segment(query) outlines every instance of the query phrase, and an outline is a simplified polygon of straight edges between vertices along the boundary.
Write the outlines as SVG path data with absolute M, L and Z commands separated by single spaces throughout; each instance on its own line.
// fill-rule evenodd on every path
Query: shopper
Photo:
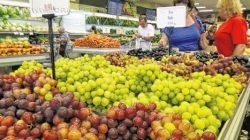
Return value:
M 92 33 L 97 34 L 97 30 L 95 25 L 94 24 L 91 28 Z
M 60 45 L 59 54 L 63 57 L 65 57 L 66 48 L 68 43 L 70 40 L 69 35 L 65 30 L 63 27 L 59 27 L 58 31 L 60 35 L 58 39 L 57 38 L 57 43 L 61 44 Z
M 201 23 L 200 18 L 197 18 L 197 16 L 193 16 L 192 10 L 194 7 L 194 2 L 191 0 L 174 0 L 174 6 L 185 6 L 187 7 L 186 26 L 187 27 L 177 27 L 171 28 L 167 27 L 163 29 L 163 31 L 161 39 L 159 43 L 159 45 L 164 47 L 168 45 L 168 44 L 173 48 L 178 48 L 180 52 L 181 51 L 197 51 L 201 49 L 199 48 L 205 48 L 205 42 L 204 38 L 205 38 L 204 33 L 205 31 Z
M 154 28 L 152 25 L 147 23 L 147 21 L 146 16 L 140 16 L 139 18 L 139 22 L 140 26 L 138 28 L 138 33 L 136 33 L 137 40 L 136 38 L 136 44 L 137 48 L 140 48 L 144 50 L 150 50 L 152 45 L 152 43 L 151 42 L 154 36 L 155 29 Z
M 224 19 L 225 21 L 219 28 L 215 34 L 215 44 L 219 53 L 222 54 L 227 57 L 230 56 L 237 56 L 243 54 L 244 50 L 245 50 L 247 42 L 247 25 L 246 21 L 242 16 L 242 9 L 241 4 L 239 0 L 219 0 L 218 3 L 219 14 L 220 18 Z
M 206 33 L 206 37 L 208 46 L 212 46 L 214 43 L 214 35 L 217 29 L 217 26 L 215 25 L 211 25 L 208 29 L 208 31 Z

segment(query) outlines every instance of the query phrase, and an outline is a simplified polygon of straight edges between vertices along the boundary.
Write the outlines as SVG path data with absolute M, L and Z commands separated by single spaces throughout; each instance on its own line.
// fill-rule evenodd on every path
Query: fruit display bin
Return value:
M 218 140 L 237 140 L 239 136 L 243 122 L 244 121 L 247 110 L 247 107 L 249 103 L 250 97 L 250 84 L 248 80 L 248 84 L 247 86 L 242 92 L 238 100 L 238 104 L 234 114 L 233 118 L 232 118 L 225 123 L 218 137 Z
M 73 47 L 72 52 L 77 53 L 92 54 L 104 54 L 118 52 L 124 52 L 124 54 L 127 50 L 126 49 L 118 48 L 96 48 L 80 47 Z
M 13 66 L 22 64 L 23 61 L 29 61 L 33 60 L 41 62 L 47 61 L 45 60 L 49 59 L 49 54 L 47 53 L 43 53 L 45 54 L 33 55 L 26 55 L 16 56 L 0 57 L 0 67 Z

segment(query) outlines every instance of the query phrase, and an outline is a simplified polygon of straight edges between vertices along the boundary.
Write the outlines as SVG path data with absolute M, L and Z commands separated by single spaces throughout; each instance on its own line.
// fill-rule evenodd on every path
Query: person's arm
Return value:
M 159 47 L 166 47 L 168 44 L 169 43 L 168 38 L 165 33 L 162 33 L 161 39 L 160 39 L 159 43 Z
M 153 36 L 149 36 L 151 37 L 142 37 L 143 40 L 148 41 L 152 41 L 153 40 Z
M 243 54 L 245 50 L 246 46 L 245 44 L 238 44 L 238 46 L 237 44 L 235 48 L 232 56 L 238 56 Z
M 151 25 L 147 25 L 150 26 L 150 30 L 149 28 L 150 32 L 149 30 L 149 36 L 142 37 L 143 40 L 148 41 L 152 41 L 154 36 L 155 30 L 153 26 Z
M 202 49 L 205 50 L 208 46 L 208 42 L 206 38 L 207 38 L 207 33 L 204 28 L 201 18 L 198 16 L 196 16 L 194 20 L 196 19 L 197 22 L 200 27 L 200 31 L 201 35 L 200 38 L 200 42 L 199 42 Z
M 207 39 L 207 37 L 208 33 L 206 32 L 205 32 L 201 34 L 200 41 L 201 48 L 204 50 L 206 50 L 206 49 L 209 45 L 209 43 Z

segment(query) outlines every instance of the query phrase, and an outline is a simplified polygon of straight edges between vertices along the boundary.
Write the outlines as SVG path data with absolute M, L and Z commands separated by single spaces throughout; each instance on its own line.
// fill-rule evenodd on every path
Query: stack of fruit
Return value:
M 17 39 L 9 38 L 8 37 L 0 43 L 0 56 L 10 56 L 25 55 L 36 54 L 40 54 L 44 53 L 44 49 L 40 47 L 32 46 L 28 41 L 26 38 L 19 38 Z
M 30 16 L 29 9 L 27 8 L 23 8 L 10 6 L 6 6 L 0 5 L 0 17 L 8 19 L 9 18 L 19 18 L 28 17 Z
M 134 39 L 131 37 L 123 36 L 118 39 L 121 44 L 123 45 L 128 43 L 132 41 Z
M 235 69 L 243 73 L 243 77 L 247 78 L 244 70 L 239 68 L 246 68 L 238 64 L 236 65 L 231 58 L 217 58 L 213 63 L 208 61 L 205 63 L 200 62 L 193 56 L 173 56 L 165 57 L 160 61 L 155 61 L 151 59 L 139 59 L 135 57 L 119 54 L 111 54 L 104 56 L 97 55 L 91 57 L 87 55 L 76 59 L 63 58 L 56 61 L 56 67 L 58 82 L 51 80 L 47 74 L 44 74 L 45 70 L 39 70 L 41 66 L 33 62 L 29 64 L 26 61 L 23 65 L 13 76 L 7 74 L 0 78 L 0 92 L 2 96 L 0 103 L 0 113 L 3 116 L 11 116 L 20 119 L 16 111 L 21 109 L 26 112 L 36 114 L 34 118 L 49 122 L 50 128 L 46 123 L 47 129 L 41 133 L 39 139 L 43 134 L 43 138 L 51 138 L 50 134 L 56 139 L 79 139 L 80 137 L 96 139 L 135 139 L 142 138 L 147 139 L 194 138 L 207 140 L 209 136 L 213 137 L 218 134 L 222 124 L 233 116 L 238 101 L 238 97 L 244 86 L 232 77 L 229 70 L 226 66 L 231 66 Z M 174 66 L 181 64 L 190 67 L 202 64 L 202 66 L 211 67 L 218 71 L 212 75 L 207 75 L 207 71 L 195 72 L 191 69 L 189 74 L 185 76 L 178 76 L 175 74 L 162 71 L 162 65 L 170 63 Z M 100 113 L 106 114 L 106 116 L 97 115 L 90 110 L 90 108 Z M 28 124 L 30 123 L 22 114 L 21 119 Z M 35 120 L 35 126 L 39 127 L 41 123 Z M 25 129 L 24 134 L 30 133 L 31 129 Z M 223 72 L 217 67 L 215 65 L 222 65 Z M 31 72 L 24 75 L 26 69 Z M 30 65 L 37 65 L 38 69 Z M 38 113 L 35 109 L 43 111 Z M 33 68 L 38 71 L 32 72 Z M 8 133 L 3 133 L 5 137 Z M 34 109 L 34 101 L 36 105 Z
M 91 34 L 83 38 L 76 39 L 74 45 L 74 46 L 78 47 L 82 47 L 99 48 L 119 48 L 120 46 L 120 42 L 118 40 L 105 36 L 95 34 Z
M 141 59 L 144 58 L 153 58 L 158 61 L 159 61 L 163 58 L 162 57 L 168 54 L 168 48 L 153 48 L 152 51 L 148 50 L 137 49 L 131 50 L 128 52 L 128 55 L 135 56 Z
M 46 100 L 51 100 L 53 96 L 59 93 L 59 90 L 56 89 L 57 82 L 51 78 L 41 70 L 37 70 L 27 74 L 17 74 L 13 76 L 14 75 L 3 75 L 1 78 L 2 82 L 3 80 L 3 84 L 2 86 L 4 91 L 8 93 L 12 91 L 14 95 L 14 96 L 18 96 L 23 93 L 29 94 L 34 93 L 35 93 L 41 96 Z
M 166 122 L 163 116 L 167 116 L 156 109 L 157 105 L 152 103 L 147 105 L 140 103 L 136 103 L 134 106 L 128 107 L 124 104 L 120 103 L 117 107 L 113 107 L 107 111 L 106 116 L 100 116 L 91 111 L 91 109 L 85 107 L 84 103 L 81 103 L 80 100 L 76 99 L 73 94 L 68 92 L 63 94 L 57 93 L 50 101 L 46 101 L 41 95 L 37 94 L 31 83 L 34 83 L 38 86 L 40 81 L 33 82 L 32 79 L 37 79 L 42 80 L 44 74 L 38 72 L 36 73 L 30 73 L 25 76 L 20 74 L 16 76 L 4 75 L 0 76 L 0 87 L 0 139 L 6 140 L 17 139 L 25 139 L 30 140 L 34 139 L 55 140 L 67 139 L 71 140 L 88 139 L 94 140 L 119 139 L 129 140 L 130 139 L 134 140 L 143 139 L 154 139 L 154 136 L 163 138 L 163 136 L 160 129 L 161 127 L 157 125 L 157 121 L 161 121 Z M 195 130 L 186 132 L 185 123 L 180 122 L 179 125 L 180 132 L 183 131 L 183 138 L 192 134 L 196 136 L 202 136 L 195 132 Z M 24 86 L 25 86 L 25 90 L 21 91 L 20 95 L 16 90 Z M 214 136 L 215 134 L 210 131 L 206 131 L 203 135 L 207 133 Z M 167 130 L 172 130 L 172 127 L 165 127 L 165 123 L 164 126 Z M 181 116 L 176 113 L 171 116 Z M 190 129 L 195 127 L 189 125 Z M 25 80 L 21 81 L 23 76 Z M 48 84 L 53 81 L 47 81 Z M 175 132 L 170 135 L 174 136 Z

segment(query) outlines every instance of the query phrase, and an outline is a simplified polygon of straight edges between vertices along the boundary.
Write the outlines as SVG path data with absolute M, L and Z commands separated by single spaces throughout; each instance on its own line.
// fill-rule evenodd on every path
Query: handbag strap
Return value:
M 195 16 L 191 16 L 194 21 L 197 28 L 200 34 L 202 33 L 201 28 L 201 27 L 198 22 L 196 17 Z

